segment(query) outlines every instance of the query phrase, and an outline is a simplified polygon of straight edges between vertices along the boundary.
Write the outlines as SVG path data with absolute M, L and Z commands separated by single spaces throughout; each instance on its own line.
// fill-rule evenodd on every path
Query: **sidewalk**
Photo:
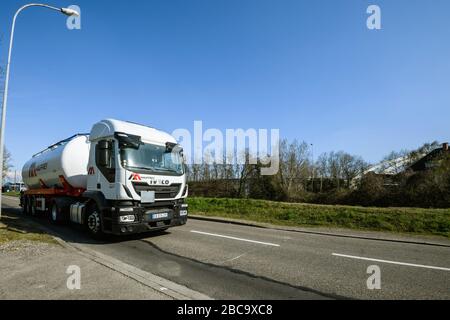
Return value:
M 0 299 L 49 299 L 53 300 L 72 299 L 168 299 L 168 297 L 129 278 L 66 249 L 58 245 L 32 241 L 19 241 L 8 242 L 0 246 L 0 268 L 2 272 L 0 279 Z M 80 290 L 69 290 L 66 285 L 68 277 L 72 274 L 66 273 L 68 267 L 73 265 L 79 266 L 81 274 L 80 280 L 81 286 Z
M 0 299 L 50 299 L 54 300 L 71 299 L 170 299 L 170 297 L 90 259 L 69 248 L 64 247 L 59 244 L 51 237 L 34 228 L 29 221 L 22 219 L 16 219 L 13 215 L 3 212 L 2 223 L 0 227 L 0 269 L 2 273 L 0 277 Z M 78 266 L 81 272 L 80 281 L 81 286 L 80 290 L 70 290 L 67 286 L 67 280 L 72 274 L 66 273 L 69 266 Z

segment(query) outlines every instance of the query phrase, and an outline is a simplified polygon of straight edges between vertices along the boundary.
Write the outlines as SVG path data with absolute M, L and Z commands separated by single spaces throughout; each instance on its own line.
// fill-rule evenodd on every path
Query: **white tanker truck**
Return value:
M 137 233 L 153 230 L 163 230 L 173 226 L 183 225 L 187 222 L 188 207 L 185 202 L 188 192 L 182 149 L 171 135 L 156 129 L 132 123 L 110 119 L 101 121 L 93 126 L 90 134 L 78 134 L 57 143 L 37 154 L 23 166 L 22 177 L 28 189 L 21 195 L 21 205 L 26 214 L 47 213 L 53 223 L 69 222 L 84 225 L 93 236 L 99 236 L 105 233 L 120 235 Z

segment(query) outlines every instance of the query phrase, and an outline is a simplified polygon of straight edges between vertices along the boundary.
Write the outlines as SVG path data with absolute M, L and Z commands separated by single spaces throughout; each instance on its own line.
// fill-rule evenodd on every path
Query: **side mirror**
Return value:
M 177 145 L 176 143 L 167 142 L 166 145 L 166 151 L 164 152 L 168 153 L 171 153 Z
M 96 151 L 97 153 L 97 165 L 100 166 L 104 167 L 109 168 L 111 167 L 110 158 L 111 160 L 112 147 L 112 143 L 106 140 L 102 140 L 98 142 Z

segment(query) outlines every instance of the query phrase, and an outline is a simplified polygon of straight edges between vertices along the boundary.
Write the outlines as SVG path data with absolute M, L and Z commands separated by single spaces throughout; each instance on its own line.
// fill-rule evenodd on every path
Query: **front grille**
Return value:
M 181 184 L 173 184 L 169 186 L 151 186 L 146 183 L 139 183 L 133 182 L 133 186 L 136 192 L 140 196 L 142 191 L 154 191 L 155 193 L 155 199 L 168 199 L 175 198 L 179 192 L 181 187 Z

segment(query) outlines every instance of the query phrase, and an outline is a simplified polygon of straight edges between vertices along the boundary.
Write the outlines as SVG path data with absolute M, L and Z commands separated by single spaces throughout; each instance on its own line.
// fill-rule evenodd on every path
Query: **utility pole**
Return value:
M 314 194 L 314 187 L 315 171 L 314 154 L 314 146 L 311 142 L 311 146 L 312 162 L 312 191 Z

